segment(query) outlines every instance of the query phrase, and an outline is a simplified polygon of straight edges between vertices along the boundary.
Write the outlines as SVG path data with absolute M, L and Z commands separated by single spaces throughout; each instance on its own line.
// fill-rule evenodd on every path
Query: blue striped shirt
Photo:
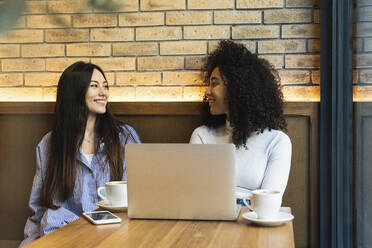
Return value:
M 34 215 L 28 218 L 24 230 L 24 239 L 20 246 L 25 245 L 44 235 L 54 231 L 59 228 L 81 217 L 83 212 L 93 211 L 99 207 L 95 204 L 100 200 L 95 190 L 100 186 L 104 186 L 106 182 L 110 181 L 110 171 L 104 151 L 104 142 L 100 143 L 98 150 L 94 155 L 90 164 L 82 152 L 78 153 L 76 159 L 82 166 L 78 166 L 78 171 L 73 196 L 67 200 L 62 202 L 55 197 L 54 204 L 61 207 L 55 210 L 53 210 L 42 206 L 41 201 L 41 192 L 47 164 L 47 153 L 48 143 L 50 139 L 50 132 L 42 138 L 36 149 L 36 170 L 29 202 L 29 206 L 34 213 Z M 140 143 L 140 138 L 134 129 L 128 125 L 121 125 L 122 131 L 119 136 L 121 145 L 123 148 L 124 174 L 122 180 L 126 180 L 125 160 L 124 149 L 125 144 L 132 143 Z

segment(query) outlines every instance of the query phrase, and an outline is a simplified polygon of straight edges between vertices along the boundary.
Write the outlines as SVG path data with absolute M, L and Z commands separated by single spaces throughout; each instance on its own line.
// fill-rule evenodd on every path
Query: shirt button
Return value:
M 96 203 L 96 202 L 95 198 L 92 198 L 92 203 Z

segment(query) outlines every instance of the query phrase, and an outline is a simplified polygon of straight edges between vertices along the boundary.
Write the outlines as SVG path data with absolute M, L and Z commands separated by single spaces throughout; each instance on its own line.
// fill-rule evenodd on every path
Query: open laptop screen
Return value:
M 236 217 L 235 179 L 234 156 L 234 145 L 229 144 L 128 144 L 125 151 L 128 186 L 128 216 L 132 218 L 169 219 L 200 219 L 231 220 Z

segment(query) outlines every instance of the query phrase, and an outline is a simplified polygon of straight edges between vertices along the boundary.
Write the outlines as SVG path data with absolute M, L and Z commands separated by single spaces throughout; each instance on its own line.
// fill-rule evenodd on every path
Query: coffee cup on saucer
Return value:
M 245 204 L 248 208 L 256 213 L 258 219 L 267 220 L 273 220 L 277 218 L 281 206 L 282 200 L 282 193 L 278 190 L 263 189 L 261 190 L 255 190 L 250 193 L 242 199 Z M 248 199 L 251 202 L 247 202 Z
M 97 188 L 97 192 L 98 196 L 113 207 L 118 206 L 126 206 L 128 205 L 127 200 L 127 182 L 125 181 L 113 181 L 105 183 L 105 186 Z M 104 195 L 103 196 L 102 191 L 104 191 Z

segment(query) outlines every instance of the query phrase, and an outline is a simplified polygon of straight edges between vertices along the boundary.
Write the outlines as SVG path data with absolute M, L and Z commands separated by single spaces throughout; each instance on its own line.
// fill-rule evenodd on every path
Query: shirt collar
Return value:
M 102 154 L 104 151 L 104 143 L 102 138 L 98 147 L 98 148 L 97 152 L 94 155 L 90 164 L 85 157 L 80 149 L 79 150 L 76 156 L 76 159 L 79 161 L 91 170 L 93 170 L 93 164 L 96 158 L 94 157 L 98 154 Z
M 234 130 L 233 129 L 230 124 L 230 121 L 226 119 L 225 127 L 227 132 L 230 133 Z

